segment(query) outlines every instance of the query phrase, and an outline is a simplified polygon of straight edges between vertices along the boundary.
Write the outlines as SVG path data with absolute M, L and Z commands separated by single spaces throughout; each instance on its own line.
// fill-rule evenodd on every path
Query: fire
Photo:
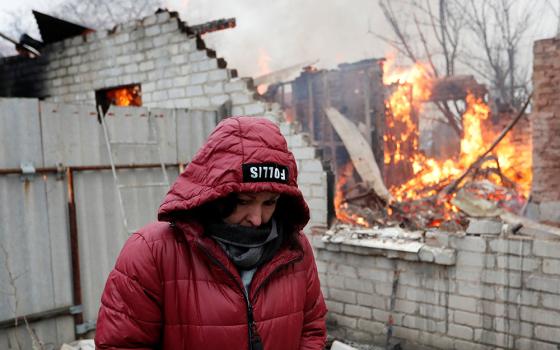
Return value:
M 352 162 L 348 162 L 341 170 L 337 177 L 336 190 L 335 194 L 334 203 L 335 213 L 338 220 L 345 222 L 354 224 L 365 227 L 369 227 L 368 221 L 364 218 L 358 215 L 349 213 L 348 208 L 348 203 L 345 202 L 344 193 L 344 187 L 347 185 L 348 181 L 352 176 L 354 168 Z
M 267 51 L 262 48 L 259 49 L 258 63 L 259 71 L 259 75 L 265 75 L 270 73 L 271 71 L 270 66 L 269 68 L 269 63 L 271 59 Z M 266 84 L 262 84 L 257 87 L 258 94 L 262 94 L 266 92 L 268 86 Z
M 123 87 L 107 91 L 106 95 L 111 104 L 118 106 L 142 106 L 140 90 L 139 86 L 136 85 L 128 87 Z
M 430 99 L 433 84 L 429 71 L 424 65 L 418 64 L 406 69 L 398 69 L 394 67 L 393 60 L 389 59 L 384 64 L 384 83 L 392 89 L 390 96 L 385 101 L 387 116 L 384 138 L 385 153 L 384 158 L 386 180 L 392 196 L 411 212 L 422 209 L 422 201 L 429 200 L 436 209 L 441 211 L 441 217 L 435 215 L 426 226 L 438 227 L 445 221 L 453 220 L 458 221 L 458 209 L 449 202 L 455 195 L 441 196 L 441 190 L 464 173 L 490 146 L 502 130 L 496 130 L 492 123 L 490 108 L 483 99 L 468 93 L 465 99 L 465 110 L 462 116 L 463 137 L 460 141 L 460 153 L 449 159 L 436 159 L 426 156 L 419 148 L 420 131 L 418 119 L 424 103 Z M 467 190 L 487 199 L 502 203 L 506 210 L 520 208 L 528 196 L 532 177 L 531 168 L 531 146 L 513 142 L 510 132 L 493 150 L 472 177 L 478 179 L 482 174 L 483 182 L 474 182 Z M 342 221 L 362 225 L 368 221 L 347 212 L 348 204 L 344 202 L 343 188 L 352 174 L 352 166 L 349 162 L 339 174 L 336 186 L 335 209 L 337 218 Z M 405 178 L 405 183 L 390 183 L 394 178 Z M 387 212 L 390 216 L 396 213 L 389 207 Z
M 384 71 L 384 83 L 398 83 L 397 87 L 386 101 L 387 110 L 392 111 L 388 117 L 387 130 L 385 136 L 385 165 L 392 168 L 399 163 L 410 164 L 412 169 L 411 177 L 407 182 L 399 186 L 391 186 L 390 191 L 397 200 L 411 200 L 433 196 L 441 187 L 459 176 L 489 148 L 492 141 L 498 136 L 498 132 L 491 132 L 490 109 L 484 100 L 469 93 L 466 98 L 466 108 L 462 118 L 464 135 L 460 143 L 461 148 L 458 159 L 437 160 L 425 156 L 418 148 L 419 133 L 416 115 L 421 111 L 423 102 L 429 99 L 431 86 L 427 70 L 420 63 L 406 70 Z M 506 136 L 491 153 L 497 158 L 501 173 L 515 182 L 518 191 L 527 197 L 531 180 L 530 146 L 520 147 L 512 143 L 510 134 Z M 496 184 L 505 185 L 499 176 L 495 176 Z M 481 168 L 486 169 L 495 166 L 495 164 L 486 164 Z M 390 69 L 392 64 L 386 64 L 383 69 Z M 451 206 L 450 210 L 457 210 Z

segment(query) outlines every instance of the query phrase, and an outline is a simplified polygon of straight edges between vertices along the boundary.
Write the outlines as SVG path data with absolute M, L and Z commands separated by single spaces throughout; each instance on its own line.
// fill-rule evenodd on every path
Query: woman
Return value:
M 221 122 L 171 188 L 159 210 L 157 223 L 147 225 L 129 238 L 119 256 L 114 269 L 109 276 L 101 300 L 95 340 L 98 349 L 241 349 L 260 350 L 323 349 L 326 337 L 325 320 L 326 310 L 310 245 L 301 230 L 309 220 L 309 210 L 297 186 L 297 170 L 295 160 L 277 126 L 264 118 L 246 117 L 231 117 Z

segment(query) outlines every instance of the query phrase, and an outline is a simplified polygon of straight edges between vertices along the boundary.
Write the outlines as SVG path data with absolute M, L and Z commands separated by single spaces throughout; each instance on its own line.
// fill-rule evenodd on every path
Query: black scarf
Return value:
M 216 240 L 239 270 L 250 270 L 260 266 L 272 259 L 280 247 L 282 240 L 282 231 L 277 222 L 273 219 L 268 223 L 255 228 L 228 224 L 222 222 L 218 223 L 213 223 L 206 225 L 206 231 L 209 236 Z

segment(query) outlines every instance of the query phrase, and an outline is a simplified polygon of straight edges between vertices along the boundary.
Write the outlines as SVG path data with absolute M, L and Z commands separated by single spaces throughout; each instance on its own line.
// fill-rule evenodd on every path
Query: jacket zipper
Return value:
M 263 350 L 262 343 L 260 342 L 260 338 L 257 346 L 253 347 L 253 339 L 254 335 L 253 331 L 253 327 L 256 328 L 256 325 L 254 321 L 253 308 L 249 298 L 248 293 L 242 285 L 240 286 L 234 275 L 201 244 L 197 242 L 198 247 L 219 267 L 234 281 L 237 286 L 241 291 L 244 297 L 246 303 L 248 326 L 248 330 L 249 350 Z

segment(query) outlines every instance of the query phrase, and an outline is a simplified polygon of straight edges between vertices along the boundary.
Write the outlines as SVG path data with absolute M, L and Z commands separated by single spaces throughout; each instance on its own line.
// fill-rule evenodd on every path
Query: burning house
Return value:
M 38 57 L 11 57 L 0 60 L 0 96 L 40 99 L 37 110 L 44 114 L 38 127 L 44 144 L 61 140 L 45 134 L 56 129 L 48 122 L 58 111 L 69 110 L 67 117 L 86 118 L 74 112 L 74 104 L 87 105 L 89 118 L 76 120 L 77 128 L 99 127 L 91 115 L 113 109 L 113 123 L 130 126 L 132 113 L 114 106 L 161 109 L 157 120 L 165 135 L 197 132 L 179 124 L 190 111 L 213 112 L 216 120 L 228 114 L 260 115 L 283 120 L 279 125 L 298 161 L 300 187 L 310 206 L 312 221 L 307 229 L 314 245 L 322 286 L 329 308 L 328 325 L 334 338 L 413 349 L 419 346 L 442 349 L 556 349 L 560 341 L 556 332 L 560 322 L 559 289 L 560 233 L 557 228 L 530 221 L 508 211 L 523 212 L 540 221 L 559 222 L 560 155 L 558 115 L 555 61 L 560 52 L 557 38 L 536 43 L 533 108 L 529 115 L 503 112 L 498 122 L 485 101 L 486 90 L 469 77 L 456 77 L 434 81 L 425 78 L 420 65 L 406 70 L 392 69 L 389 61 L 372 59 L 342 65 L 332 70 L 305 69 L 293 82 L 270 85 L 265 95 L 258 94 L 251 79 L 241 77 L 201 39 L 202 32 L 234 26 L 230 19 L 194 26 L 185 24 L 174 12 L 160 11 L 150 17 L 119 25 L 110 31 L 91 31 L 85 28 L 74 36 L 45 42 Z M 91 246 L 80 246 L 84 300 L 81 321 L 72 324 L 84 334 L 92 330 L 101 282 L 113 262 L 96 254 Z M 97 243 L 111 245 L 111 236 L 86 232 L 88 226 L 80 223 L 102 209 L 88 207 L 90 211 L 77 216 L 81 239 L 103 235 Z M 48 144 L 43 163 L 52 170 L 69 159 Z M 454 120 L 437 106 L 442 101 L 460 101 L 461 118 Z M 62 132 L 59 139 L 71 138 L 71 156 L 89 153 L 79 140 Z M 60 324 L 33 319 L 41 334 L 48 334 Z M 0 329 L 0 346 L 9 343 L 8 331 L 14 320 L 7 320 Z M 3 177 L 20 164 L 0 157 Z M 61 326 L 57 339 L 69 340 L 78 333 Z M 85 172 L 80 183 L 110 181 L 111 177 L 93 180 Z M 13 113 L 0 111 L 0 116 L 15 123 Z M 180 150 L 169 137 L 164 147 Z M 63 189 L 49 203 L 66 194 Z M 446 148 L 439 147 L 437 139 L 445 141 Z M 501 132 L 516 121 L 512 131 Z M 189 162 L 174 156 L 175 163 Z M 16 192 L 23 203 L 27 196 Z M 44 305 L 28 313 L 41 312 Z M 338 225 L 328 227 L 337 217 Z

